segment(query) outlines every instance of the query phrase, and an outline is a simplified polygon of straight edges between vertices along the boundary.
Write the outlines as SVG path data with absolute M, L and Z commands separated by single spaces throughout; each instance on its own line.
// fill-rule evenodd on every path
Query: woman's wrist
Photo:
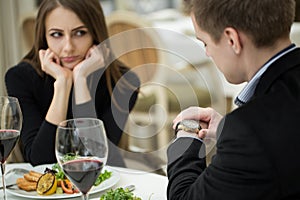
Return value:
M 73 82 L 72 84 L 72 78 L 62 79 L 58 78 L 54 83 L 54 88 L 56 88 L 62 90 L 64 87 L 66 90 L 70 90 L 72 86 Z
M 82 84 L 86 85 L 87 83 L 87 78 L 83 76 L 75 75 L 77 76 L 73 75 L 73 79 L 74 85 L 79 84 L 77 85 L 82 85 Z
M 74 79 L 74 83 L 75 97 L 75 102 L 78 106 L 78 104 L 82 104 L 87 102 L 91 100 L 91 97 L 90 92 L 88 87 L 86 78 L 82 77 L 77 77 L 79 78 Z

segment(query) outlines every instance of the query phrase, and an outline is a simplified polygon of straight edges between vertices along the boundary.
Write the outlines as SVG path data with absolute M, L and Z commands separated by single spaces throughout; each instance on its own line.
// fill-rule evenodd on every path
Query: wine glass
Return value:
M 20 134 L 23 119 L 22 114 L 19 103 L 17 98 L 13 97 L 5 96 L 0 96 L 0 160 L 2 176 L 3 192 L 4 196 L 4 200 L 6 200 L 6 195 L 5 172 L 5 164 L 7 159 L 16 145 L 18 141 Z
M 91 118 L 78 118 L 74 119 L 66 120 L 60 123 L 57 129 L 55 149 L 56 157 L 60 166 L 69 180 L 81 191 L 83 200 L 88 200 L 88 193 L 91 188 L 100 174 L 107 160 L 108 151 L 108 147 L 105 129 L 102 120 Z

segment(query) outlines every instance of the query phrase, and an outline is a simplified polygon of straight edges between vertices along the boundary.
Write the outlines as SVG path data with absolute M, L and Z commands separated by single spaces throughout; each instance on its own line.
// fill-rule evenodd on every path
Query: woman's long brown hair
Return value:
M 104 41 L 108 40 L 108 32 L 103 11 L 100 4 L 98 0 L 45 0 L 41 3 L 36 19 L 34 44 L 32 48 L 28 53 L 22 60 L 31 64 L 40 76 L 44 76 L 44 72 L 42 71 L 38 53 L 40 49 L 48 49 L 48 45 L 46 39 L 45 20 L 48 14 L 57 7 L 61 6 L 74 12 L 85 25 L 88 29 L 93 39 L 94 44 L 97 45 Z M 121 78 L 122 74 L 120 71 L 120 63 L 117 59 L 109 65 L 105 71 L 106 80 L 108 89 L 111 96 L 112 94 L 112 78 L 115 83 Z M 105 44 L 109 46 L 109 43 Z

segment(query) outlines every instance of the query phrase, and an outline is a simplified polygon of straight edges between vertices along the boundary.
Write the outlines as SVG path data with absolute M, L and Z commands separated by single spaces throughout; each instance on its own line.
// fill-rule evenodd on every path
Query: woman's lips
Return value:
M 78 58 L 78 56 L 67 56 L 69 57 L 65 57 L 61 58 L 62 62 L 67 63 L 71 63 L 77 60 Z

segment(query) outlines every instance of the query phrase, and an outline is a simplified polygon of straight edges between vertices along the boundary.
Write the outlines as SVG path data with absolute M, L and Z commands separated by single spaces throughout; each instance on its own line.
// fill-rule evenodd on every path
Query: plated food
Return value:
M 16 181 L 18 187 L 23 190 L 28 191 L 36 191 L 40 195 L 51 195 L 55 193 L 60 194 L 66 193 L 67 194 L 79 193 L 79 191 L 67 178 L 62 170 L 58 164 L 54 164 L 51 169 L 47 167 L 45 168 L 44 173 L 42 173 L 32 170 L 28 173 L 24 174 L 22 178 L 18 178 Z M 96 186 L 100 184 L 107 179 L 111 177 L 112 172 L 104 170 L 99 176 L 94 184 Z
M 121 188 L 111 189 L 104 194 L 100 197 L 100 200 L 142 200 L 141 198 L 136 196 L 127 188 L 123 188 L 119 187 Z
M 57 191 L 58 186 L 57 184 L 57 180 L 54 173 L 48 172 L 44 173 L 39 179 L 37 183 L 36 190 L 38 194 L 43 195 L 49 195 L 53 194 Z
M 32 188 L 29 190 L 22 189 L 18 187 L 9 188 L 8 187 L 7 192 L 13 195 L 31 199 L 60 199 L 76 197 L 80 196 L 80 193 L 67 193 L 63 191 L 61 191 L 57 193 L 57 188 L 59 188 L 58 183 L 57 184 L 56 189 L 54 193 L 50 194 L 39 194 L 36 190 L 32 190 Z M 101 184 L 95 185 L 91 188 L 90 194 L 101 192 L 110 188 L 114 186 L 120 179 L 120 174 L 116 171 L 108 166 L 104 166 L 103 172 L 107 172 L 111 174 L 111 176 L 103 181 L 102 179 Z M 45 174 L 46 174 L 45 169 L 48 168 L 52 170 L 53 165 L 43 165 L 32 168 L 30 171 L 32 171 L 36 173 Z M 19 177 L 15 177 L 17 176 L 9 177 L 14 179 L 14 181 L 17 181 L 17 179 L 22 180 L 24 181 L 25 177 L 23 174 L 22 177 L 18 176 Z M 57 178 L 57 182 L 60 182 L 58 179 Z M 108 174 L 106 173 L 102 173 L 106 175 Z M 34 182 L 30 184 L 34 185 Z M 52 189 L 54 188 L 52 187 L 48 187 Z M 46 190 L 43 192 L 47 193 Z M 101 179 L 103 178 L 101 175 Z M 37 185 L 37 181 L 35 184 Z M 28 178 L 27 174 L 26 177 Z M 50 175 L 48 178 L 51 177 Z
M 28 173 L 24 174 L 22 178 L 18 178 L 16 181 L 18 187 L 23 190 L 28 191 L 35 191 L 37 187 L 37 183 L 39 179 L 43 174 L 32 170 Z

